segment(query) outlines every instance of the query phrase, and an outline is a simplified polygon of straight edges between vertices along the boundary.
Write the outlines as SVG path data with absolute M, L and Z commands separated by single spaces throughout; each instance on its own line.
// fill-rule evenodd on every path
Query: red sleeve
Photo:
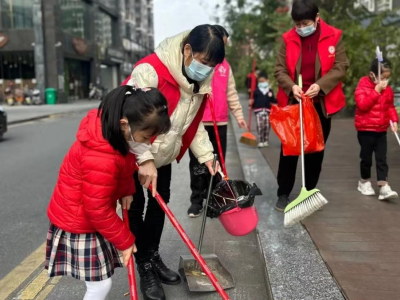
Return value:
M 83 184 L 82 188 L 83 194 L 83 206 L 85 214 L 97 231 L 102 235 L 119 250 L 124 250 L 132 246 L 135 240 L 133 235 L 128 227 L 123 222 L 116 212 L 115 207 L 115 203 L 118 199 L 114 199 L 116 190 L 118 185 L 119 173 L 119 169 L 113 159 L 107 159 L 101 158 L 101 163 L 99 163 L 100 157 L 87 155 L 82 161 L 83 179 Z
M 355 101 L 358 109 L 359 109 L 366 112 L 370 111 L 379 99 L 380 98 L 380 94 L 373 89 L 369 89 L 358 85 L 355 92 Z

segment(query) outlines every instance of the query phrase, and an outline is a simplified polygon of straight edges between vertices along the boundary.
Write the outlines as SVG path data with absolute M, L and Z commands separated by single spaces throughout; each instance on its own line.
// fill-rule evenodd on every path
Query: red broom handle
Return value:
M 179 223 L 160 195 L 157 192 L 155 198 L 174 226 L 196 260 L 201 266 L 203 270 L 210 280 L 216 290 L 220 295 L 223 300 L 228 300 L 230 299 L 206 263 L 200 254 Z M 150 183 L 149 188 L 150 192 L 152 190 L 152 186 Z
M 226 168 L 225 161 L 223 154 L 220 138 L 217 125 L 216 118 L 214 110 L 214 106 L 213 101 L 211 96 L 208 96 L 209 103 L 213 121 L 214 129 L 216 137 L 219 153 L 221 163 L 222 167 L 225 177 L 225 179 L 228 179 L 228 176 Z
M 129 285 L 130 293 L 130 299 L 133 300 L 138 300 L 137 292 L 135 275 L 134 264 L 133 253 L 130 258 L 127 266 L 128 272 Z M 130 228 L 128 215 L 128 211 L 125 209 L 123 209 L 123 218 L 125 225 L 129 228 Z
M 254 91 L 253 86 L 255 86 L 255 82 L 254 81 L 256 80 L 252 75 L 251 80 L 251 84 L 250 99 L 253 99 L 254 97 Z M 249 117 L 248 128 L 248 132 L 251 132 L 251 128 L 252 114 L 252 109 L 253 108 L 249 107 Z M 254 75 L 256 67 L 256 60 L 254 57 L 252 65 L 252 74 Z

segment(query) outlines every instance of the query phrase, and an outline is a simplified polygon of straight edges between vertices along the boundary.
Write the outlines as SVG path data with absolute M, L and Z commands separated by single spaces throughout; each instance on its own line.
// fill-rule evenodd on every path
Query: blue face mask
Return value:
M 268 89 L 269 87 L 269 83 L 267 82 L 260 82 L 259 84 L 258 82 L 258 87 L 261 89 Z
M 185 66 L 185 71 L 188 77 L 197 82 L 204 81 L 212 72 L 214 68 L 210 67 L 199 62 L 195 59 L 192 51 L 192 57 L 193 59 L 189 66 Z
M 312 25 L 305 27 L 300 28 L 296 28 L 296 32 L 302 37 L 306 37 L 312 35 L 316 30 L 315 24 L 312 24 Z

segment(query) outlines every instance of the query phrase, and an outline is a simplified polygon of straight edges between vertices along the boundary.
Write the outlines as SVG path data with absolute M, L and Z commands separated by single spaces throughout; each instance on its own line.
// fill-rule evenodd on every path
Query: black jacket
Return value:
M 254 102 L 253 109 L 257 109 L 264 108 L 269 109 L 271 108 L 271 104 L 277 104 L 277 101 L 271 88 L 265 95 L 264 95 L 259 88 L 257 88 L 254 93 Z

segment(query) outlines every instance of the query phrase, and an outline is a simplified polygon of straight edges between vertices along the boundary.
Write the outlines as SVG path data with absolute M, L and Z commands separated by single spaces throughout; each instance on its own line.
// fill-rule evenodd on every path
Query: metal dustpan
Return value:
M 212 292 L 216 290 L 213 285 L 195 259 L 190 255 L 180 255 L 179 271 L 180 275 L 188 285 L 189 290 L 192 292 Z M 202 254 L 202 256 L 224 290 L 235 287 L 235 282 L 232 276 L 222 264 L 216 254 Z M 205 229 L 208 205 L 211 193 L 214 176 L 212 176 L 209 184 L 203 217 L 199 241 L 198 250 L 201 255 L 201 252 Z M 216 155 L 214 155 L 214 161 L 213 165 L 215 170 L 216 159 Z
M 190 255 L 185 255 L 181 256 L 180 255 L 179 272 L 182 278 L 187 282 L 189 290 L 192 292 L 212 292 L 216 290 L 209 279 L 203 271 L 198 265 L 197 261 Z M 224 290 L 225 289 L 229 289 L 235 287 L 235 282 L 232 276 L 222 264 L 216 254 L 202 254 L 202 256 Z

